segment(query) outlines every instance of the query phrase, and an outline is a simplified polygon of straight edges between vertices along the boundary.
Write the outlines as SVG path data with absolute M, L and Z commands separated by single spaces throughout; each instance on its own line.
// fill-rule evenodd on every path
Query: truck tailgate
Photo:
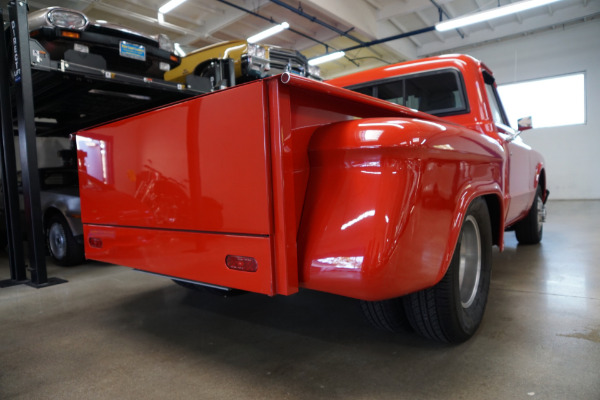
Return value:
M 263 85 L 251 84 L 197 98 L 80 132 L 77 141 L 82 210 L 87 258 L 125 265 L 164 275 L 268 294 L 274 294 L 272 263 L 272 216 L 268 130 Z M 225 260 L 229 256 L 242 256 L 228 267 Z M 256 260 L 254 271 L 244 263 L 250 259 Z

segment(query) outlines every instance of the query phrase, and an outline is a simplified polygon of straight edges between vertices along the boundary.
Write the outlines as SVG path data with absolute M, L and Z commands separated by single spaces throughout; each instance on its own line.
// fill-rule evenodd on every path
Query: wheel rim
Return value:
M 462 308 L 469 308 L 473 303 L 477 295 L 481 271 L 481 264 L 482 258 L 479 228 L 476 219 L 472 216 L 468 216 L 464 222 L 461 237 L 459 271 L 459 290 Z
M 48 241 L 51 253 L 55 258 L 60 259 L 64 258 L 66 254 L 67 248 L 67 242 L 65 233 L 64 229 L 61 224 L 57 223 L 53 223 L 49 230 L 48 237 Z
M 545 205 L 542 200 L 540 196 L 536 196 L 537 208 L 537 223 L 538 233 L 541 232 L 544 223 L 546 218 L 546 210 Z

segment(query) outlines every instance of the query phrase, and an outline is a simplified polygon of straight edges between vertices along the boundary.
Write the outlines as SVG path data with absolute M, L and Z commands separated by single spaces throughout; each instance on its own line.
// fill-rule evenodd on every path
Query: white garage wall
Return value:
M 582 71 L 586 72 L 586 83 L 587 121 L 584 125 L 534 129 L 523 134 L 524 141 L 543 154 L 547 165 L 548 188 L 551 192 L 551 199 L 600 199 L 600 18 L 590 21 L 552 30 L 471 49 L 464 51 L 485 62 L 493 71 L 498 84 L 503 84 Z M 561 101 L 559 92 L 556 101 Z

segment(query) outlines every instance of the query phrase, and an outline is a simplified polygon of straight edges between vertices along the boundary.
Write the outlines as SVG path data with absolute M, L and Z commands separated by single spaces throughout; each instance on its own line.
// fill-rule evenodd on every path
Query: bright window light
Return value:
M 289 28 L 289 24 L 286 22 L 282 23 L 274 26 L 268 29 L 250 37 L 246 40 L 250 43 L 255 43 L 260 41 L 266 38 L 276 34 L 284 30 Z
M 498 91 L 505 109 L 510 125 L 517 130 L 517 119 L 531 115 L 534 128 L 551 127 L 582 124 L 586 124 L 585 95 L 585 73 L 577 73 L 567 75 L 498 86 Z
M 513 3 L 503 6 L 484 11 L 455 18 L 441 22 L 435 26 L 437 31 L 445 31 L 485 21 L 520 12 L 552 3 L 561 0 L 526 0 Z
M 162 14 L 166 14 L 186 1 L 187 0 L 171 0 L 160 7 L 158 11 Z

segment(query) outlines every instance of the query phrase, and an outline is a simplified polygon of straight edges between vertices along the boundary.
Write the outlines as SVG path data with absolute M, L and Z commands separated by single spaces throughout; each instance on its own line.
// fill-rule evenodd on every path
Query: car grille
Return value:
M 279 73 L 288 72 L 304 76 L 306 76 L 307 68 L 307 59 L 299 51 L 287 50 L 279 48 L 270 48 L 269 53 L 270 65 L 272 73 Z

